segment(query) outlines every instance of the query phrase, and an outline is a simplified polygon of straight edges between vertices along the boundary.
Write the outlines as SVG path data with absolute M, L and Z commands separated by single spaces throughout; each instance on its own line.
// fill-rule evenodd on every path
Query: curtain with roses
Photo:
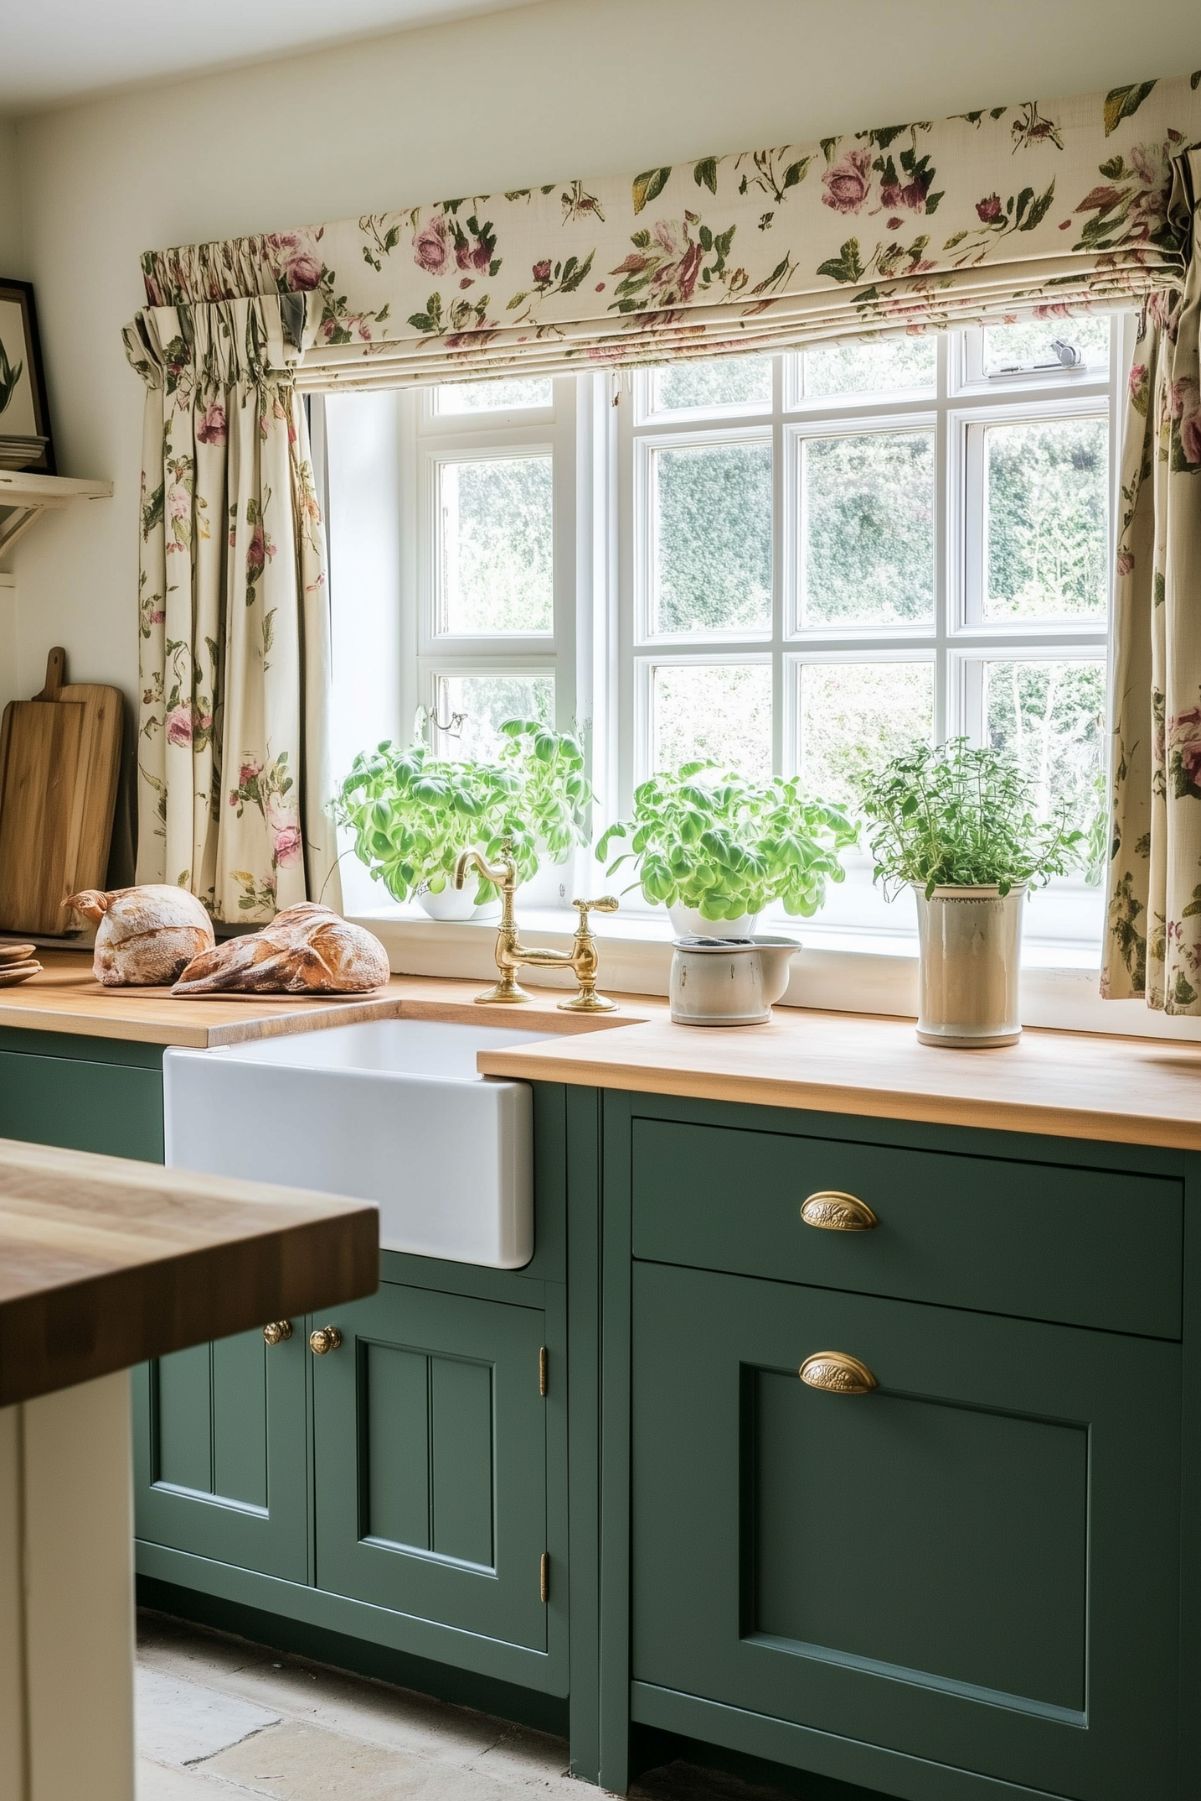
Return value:
M 1117 559 L 1113 725 L 1114 808 L 1104 989 L 1111 998 L 1144 996 L 1151 1007 L 1175 1014 L 1201 1014 L 1201 354 L 1201 150 L 1194 148 L 1177 160 L 1171 212 L 1182 234 L 1191 234 L 1191 255 L 1181 293 L 1146 305 L 1129 380 L 1128 417 L 1123 454 Z
M 294 293 L 309 296 L 300 387 L 429 381 L 764 349 L 881 330 L 917 330 L 1030 313 L 1111 307 L 1179 287 L 1183 250 L 1168 208 L 1171 157 L 1201 137 L 1201 72 L 1189 78 L 1131 83 L 1103 95 L 995 106 L 941 121 L 882 126 L 805 145 L 705 156 L 620 179 L 562 181 L 487 197 L 460 198 L 296 230 L 148 253 L 142 263 L 150 307 L 202 306 L 216 300 Z
M 147 384 L 141 503 L 138 882 L 169 881 L 192 889 L 220 922 L 269 921 L 276 909 L 318 895 L 333 862 L 333 828 L 323 810 L 328 794 L 324 716 L 329 677 L 329 640 L 323 532 L 309 456 L 306 418 L 293 381 L 305 307 L 303 298 L 238 299 L 198 308 L 155 308 L 126 331 L 127 354 Z

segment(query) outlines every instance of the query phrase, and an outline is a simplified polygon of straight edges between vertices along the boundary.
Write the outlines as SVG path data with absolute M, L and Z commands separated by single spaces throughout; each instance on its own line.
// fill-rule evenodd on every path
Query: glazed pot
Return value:
M 743 939 L 753 937 L 759 914 L 744 914 L 730 920 L 708 920 L 699 910 L 676 903 L 669 908 L 669 915 L 676 938 L 693 937 L 702 938 Z
M 964 1048 L 982 1048 L 1014 1043 L 1021 1034 L 1019 993 L 1022 920 L 1026 886 L 1016 885 L 1003 897 L 996 887 L 937 887 L 929 897 L 915 887 L 920 955 L 917 1036 L 922 1043 Z
M 499 901 L 492 901 L 481 907 L 476 906 L 473 897 L 474 885 L 463 891 L 456 890 L 450 882 L 440 893 L 433 893 L 427 888 L 417 894 L 416 898 L 423 911 L 432 919 L 439 921 L 458 921 L 485 920 L 496 917 L 499 912 Z
M 686 1025 L 729 1026 L 765 1023 L 770 1017 L 771 1005 L 781 997 L 787 988 L 791 958 L 800 947 L 796 940 L 780 937 L 747 937 L 739 939 L 691 935 L 675 940 L 669 983 L 670 1011 L 673 1022 Z

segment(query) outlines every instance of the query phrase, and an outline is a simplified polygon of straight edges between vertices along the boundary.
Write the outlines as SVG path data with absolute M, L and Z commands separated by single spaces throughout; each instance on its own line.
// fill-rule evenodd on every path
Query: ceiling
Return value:
M 39 0 L 6 22 L 4 49 L 0 59 L 0 115 L 20 115 L 99 91 L 165 77 L 179 77 L 336 44 L 401 29 L 531 4 L 535 0 L 340 0 L 332 9 L 328 0 L 200 0 L 196 4 L 165 5 L 160 0 Z

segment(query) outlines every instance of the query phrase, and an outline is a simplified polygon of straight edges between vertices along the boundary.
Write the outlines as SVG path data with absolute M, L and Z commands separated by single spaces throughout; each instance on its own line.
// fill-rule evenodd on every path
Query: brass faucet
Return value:
M 593 901 L 573 900 L 579 917 L 570 952 L 521 945 L 513 906 L 518 874 L 512 856 L 503 854 L 491 865 L 480 848 L 472 848 L 459 855 L 454 869 L 454 886 L 461 891 L 471 867 L 500 890 L 502 905 L 494 956 L 501 977 L 496 986 L 474 997 L 478 1003 L 521 1003 L 532 998 L 516 981 L 516 973 L 523 965 L 569 967 L 578 979 L 577 993 L 559 1003 L 561 1009 L 591 1013 L 614 1011 L 617 1003 L 595 991 L 600 962 L 595 939 L 588 920 L 590 911 L 617 912 L 619 901 L 610 895 Z

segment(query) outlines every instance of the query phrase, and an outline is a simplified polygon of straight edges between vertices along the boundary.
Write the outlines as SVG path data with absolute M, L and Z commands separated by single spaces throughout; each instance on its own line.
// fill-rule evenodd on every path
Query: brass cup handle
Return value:
M 275 1347 L 293 1337 L 293 1326 L 291 1320 L 285 1319 L 271 1322 L 263 1326 L 262 1333 L 264 1340 L 268 1347 Z
M 804 1360 L 798 1371 L 799 1378 L 805 1385 L 823 1392 L 841 1395 L 861 1395 L 870 1393 L 878 1387 L 877 1378 L 866 1364 L 850 1354 L 832 1351 L 825 1351 L 812 1354 Z
M 874 1229 L 879 1223 L 878 1216 L 868 1204 L 852 1194 L 841 1191 L 817 1191 L 809 1196 L 802 1204 L 800 1211 L 802 1221 L 808 1226 L 819 1229 L 842 1231 L 862 1231 Z
M 329 1325 L 314 1330 L 309 1336 L 309 1348 L 314 1355 L 323 1356 L 340 1348 L 343 1342 L 342 1332 L 335 1326 Z

